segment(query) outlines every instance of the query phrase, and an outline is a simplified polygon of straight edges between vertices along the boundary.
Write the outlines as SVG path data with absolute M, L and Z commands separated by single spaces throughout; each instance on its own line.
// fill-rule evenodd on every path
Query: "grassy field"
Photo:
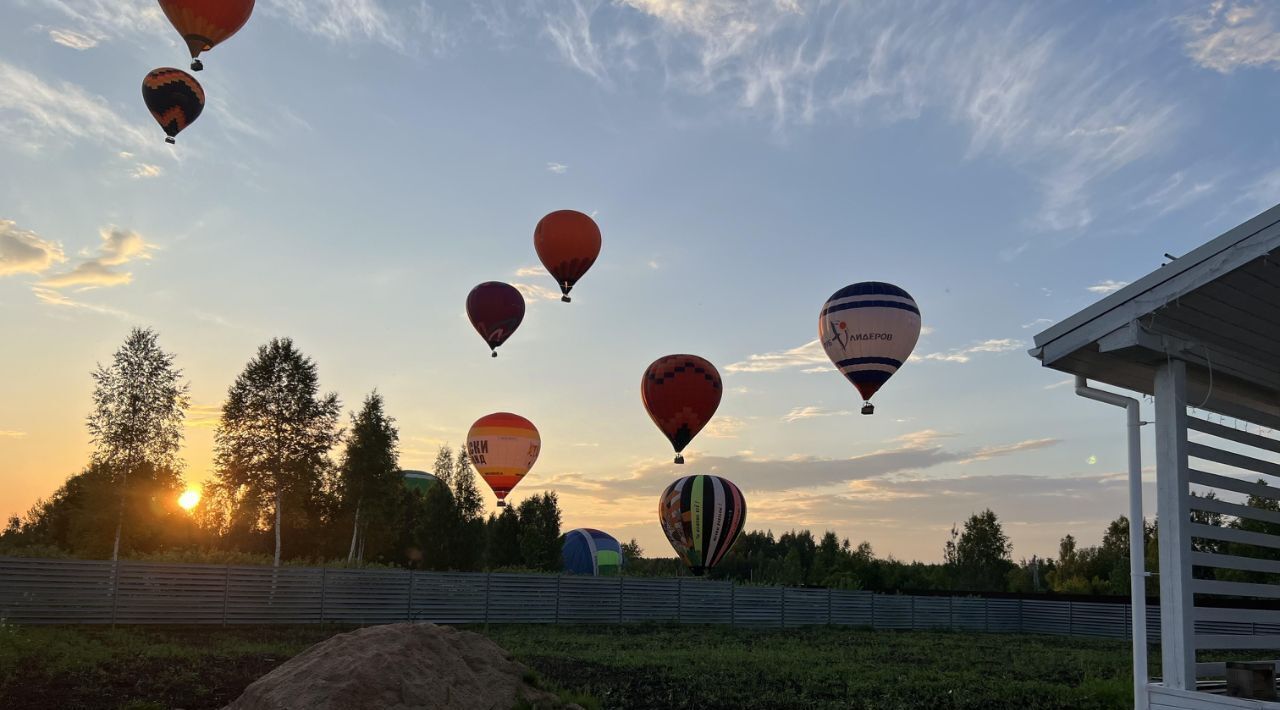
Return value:
M 913 632 L 886 632 L 824 628 L 753 631 L 706 627 L 640 626 L 612 627 L 494 626 L 486 633 L 532 668 L 546 685 L 592 697 L 600 708 L 932 708 L 937 709 L 1124 708 L 1128 697 L 1128 648 L 1120 642 L 1049 637 Z M 0 626 L 0 708 L 185 708 L 217 708 L 235 698 L 248 683 L 313 643 L 342 630 L 331 627 L 66 627 L 52 628 Z

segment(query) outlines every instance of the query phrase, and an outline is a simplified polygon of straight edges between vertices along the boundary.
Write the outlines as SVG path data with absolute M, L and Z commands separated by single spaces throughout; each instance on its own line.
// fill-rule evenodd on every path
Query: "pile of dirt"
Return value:
M 360 710 L 364 709 L 411 710 L 420 708 L 506 710 L 522 701 L 532 708 L 581 709 L 577 706 L 564 704 L 556 696 L 528 684 L 533 674 L 494 642 L 478 634 L 425 623 L 402 623 L 365 628 L 333 637 L 308 649 L 254 682 L 224 710 Z

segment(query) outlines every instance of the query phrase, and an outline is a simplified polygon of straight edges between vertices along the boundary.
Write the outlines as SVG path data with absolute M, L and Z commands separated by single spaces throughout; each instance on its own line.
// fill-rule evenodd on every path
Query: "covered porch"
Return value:
M 1240 599 L 1280 600 L 1280 408 L 1280 208 L 1274 207 L 1038 334 L 1031 354 L 1044 366 L 1076 376 L 1078 395 L 1127 409 L 1130 452 L 1130 530 L 1140 531 L 1142 518 L 1140 426 L 1155 427 L 1161 635 L 1161 678 L 1154 682 L 1147 678 L 1145 629 L 1134 623 L 1134 703 L 1136 708 L 1280 708 L 1280 702 L 1223 695 L 1224 659 L 1257 661 L 1280 658 L 1280 607 L 1252 608 Z M 1145 609 L 1142 535 L 1130 541 L 1134 620 L 1143 619 Z M 1256 634 L 1224 633 L 1223 622 L 1249 622 Z M 1152 395 L 1154 404 L 1144 416 L 1136 395 Z M 1197 662 L 1197 651 L 1212 652 L 1214 662 Z M 1092 387 L 1098 382 L 1127 392 Z

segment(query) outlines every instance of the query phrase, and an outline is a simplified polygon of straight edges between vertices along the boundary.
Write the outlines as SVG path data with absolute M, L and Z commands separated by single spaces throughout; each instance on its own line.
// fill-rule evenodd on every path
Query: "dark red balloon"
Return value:
M 647 369 L 642 380 L 642 399 L 650 417 L 671 442 L 676 454 L 675 463 L 684 463 L 681 452 L 709 421 L 718 407 L 722 393 L 722 383 L 719 373 L 711 363 L 698 356 L 682 354 L 666 356 L 655 361 Z
M 466 303 L 467 314 L 473 326 L 493 351 L 493 357 L 497 356 L 496 349 L 510 337 L 522 322 L 526 308 L 524 298 L 518 290 L 509 284 L 501 282 L 485 282 L 474 287 L 468 296 Z

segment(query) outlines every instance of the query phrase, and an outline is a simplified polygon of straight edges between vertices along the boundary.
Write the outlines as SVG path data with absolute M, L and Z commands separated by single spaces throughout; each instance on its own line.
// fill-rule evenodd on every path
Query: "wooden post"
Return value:
M 736 584 L 730 582 L 730 624 L 732 628 L 736 625 Z
M 555 602 L 554 621 L 558 625 L 560 620 L 559 613 L 562 575 L 558 574 L 556 576 Z
M 327 567 L 322 567 L 321 591 L 320 604 L 320 622 L 323 624 L 325 620 L 325 609 L 327 581 Z
M 1189 476 L 1187 460 L 1186 368 L 1181 360 L 1171 360 L 1158 368 L 1155 379 L 1156 442 L 1158 515 L 1160 520 L 1159 561 L 1162 645 L 1162 676 L 1165 687 L 1181 690 L 1194 690 L 1196 679 L 1193 617 L 1194 605 L 1191 584 L 1189 497 Z
M 224 571 L 224 591 L 222 607 L 222 623 L 225 627 L 228 622 L 228 602 L 230 582 L 230 570 L 231 566 L 227 564 Z M 321 621 L 323 621 L 323 612 Z
M 619 573 L 618 582 L 619 580 L 618 603 L 618 623 L 620 624 L 624 623 L 624 608 L 625 590 L 624 577 Z
M 413 599 L 414 579 L 412 570 L 407 570 L 409 577 L 408 593 L 406 607 L 406 620 L 412 621 L 413 617 L 412 609 L 413 605 Z

